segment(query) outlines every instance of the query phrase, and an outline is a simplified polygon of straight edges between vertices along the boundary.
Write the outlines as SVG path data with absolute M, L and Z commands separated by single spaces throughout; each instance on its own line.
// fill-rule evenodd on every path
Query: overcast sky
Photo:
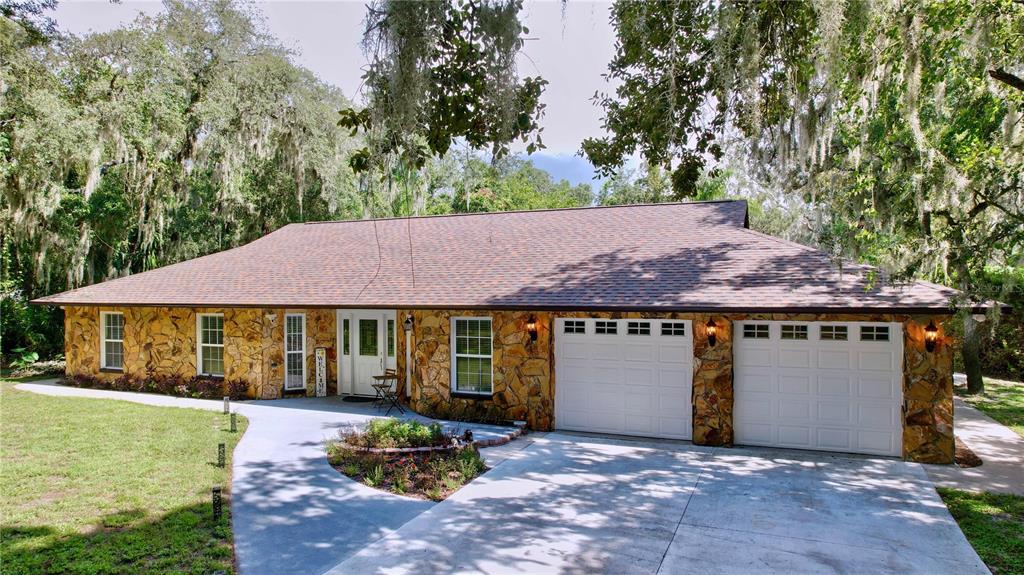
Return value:
M 608 21 L 610 3 L 573 1 L 567 3 L 526 1 L 523 17 L 530 32 L 519 65 L 520 75 L 542 75 L 549 83 L 543 97 L 546 107 L 542 136 L 547 149 L 534 160 L 557 177 L 576 182 L 590 181 L 594 171 L 586 161 L 575 156 L 584 137 L 601 135 L 601 111 L 590 101 L 595 92 L 609 89 L 602 76 L 614 51 L 614 32 Z M 266 26 L 283 44 L 297 51 L 297 62 L 315 73 L 324 81 L 340 87 L 347 96 L 357 100 L 362 68 L 366 62 L 359 48 L 365 10 L 365 1 L 279 1 L 255 1 L 266 18 Z M 162 10 L 161 3 L 126 0 L 119 4 L 102 1 L 62 0 L 53 14 L 61 29 L 79 35 L 94 31 L 107 31 L 132 20 L 141 11 L 152 13 Z

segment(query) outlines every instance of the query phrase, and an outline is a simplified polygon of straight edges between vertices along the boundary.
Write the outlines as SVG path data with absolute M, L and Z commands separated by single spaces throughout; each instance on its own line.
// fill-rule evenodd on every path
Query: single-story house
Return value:
M 526 421 L 530 427 L 682 439 L 710 445 L 754 445 L 900 456 L 914 461 L 949 462 L 953 459 L 952 345 L 945 333 L 953 290 L 921 281 L 891 286 L 869 267 L 848 265 L 838 268 L 826 253 L 750 230 L 743 200 L 291 224 L 238 248 L 35 300 L 65 309 L 67 373 L 105 377 L 213 376 L 244 383 L 254 399 L 314 393 L 318 366 L 330 395 L 371 395 L 374 376 L 391 367 L 397 371 L 402 398 L 417 412 L 444 417 L 484 417 Z

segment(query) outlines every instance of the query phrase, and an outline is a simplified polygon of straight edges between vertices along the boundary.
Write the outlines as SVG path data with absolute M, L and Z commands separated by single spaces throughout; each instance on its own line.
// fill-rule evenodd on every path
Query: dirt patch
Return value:
M 981 466 L 983 462 L 968 446 L 957 437 L 955 440 L 955 461 L 958 466 L 962 468 L 971 468 Z

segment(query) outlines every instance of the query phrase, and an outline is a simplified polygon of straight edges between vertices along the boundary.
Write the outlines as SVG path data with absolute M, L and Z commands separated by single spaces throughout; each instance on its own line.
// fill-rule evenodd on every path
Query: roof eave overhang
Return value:
M 386 303 L 379 302 L 359 304 L 345 303 L 323 304 L 302 304 L 278 302 L 165 302 L 161 303 L 48 301 L 32 300 L 29 304 L 36 305 L 87 307 L 134 307 L 225 308 L 308 309 L 379 309 L 384 308 L 422 310 L 452 309 L 467 310 L 549 311 L 614 312 L 756 314 L 780 313 L 789 314 L 916 314 L 953 315 L 957 310 L 946 306 L 785 306 L 781 307 L 690 305 L 607 305 L 597 304 L 537 305 L 509 304 L 498 302 L 481 305 Z M 971 307 L 971 313 L 984 313 L 990 310 L 989 306 Z M 1009 306 L 1000 306 L 1000 311 L 1007 314 L 1010 310 Z

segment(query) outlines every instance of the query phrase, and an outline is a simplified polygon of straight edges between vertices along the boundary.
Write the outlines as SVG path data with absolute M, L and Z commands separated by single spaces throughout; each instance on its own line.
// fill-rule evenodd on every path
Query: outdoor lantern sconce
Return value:
M 713 347 L 716 345 L 717 337 L 717 325 L 711 317 L 706 325 L 706 333 L 709 345 L 709 346 Z
M 407 315 L 403 323 L 404 329 L 407 333 L 412 331 L 413 327 L 413 318 L 411 314 L 407 314 Z
M 938 338 L 938 330 L 933 321 L 930 321 L 928 325 L 925 329 L 925 348 L 927 352 L 934 352 L 935 350 Z
M 526 327 L 529 334 L 532 342 L 536 342 L 538 335 L 537 326 L 537 322 L 535 316 L 530 316 L 526 323 Z

